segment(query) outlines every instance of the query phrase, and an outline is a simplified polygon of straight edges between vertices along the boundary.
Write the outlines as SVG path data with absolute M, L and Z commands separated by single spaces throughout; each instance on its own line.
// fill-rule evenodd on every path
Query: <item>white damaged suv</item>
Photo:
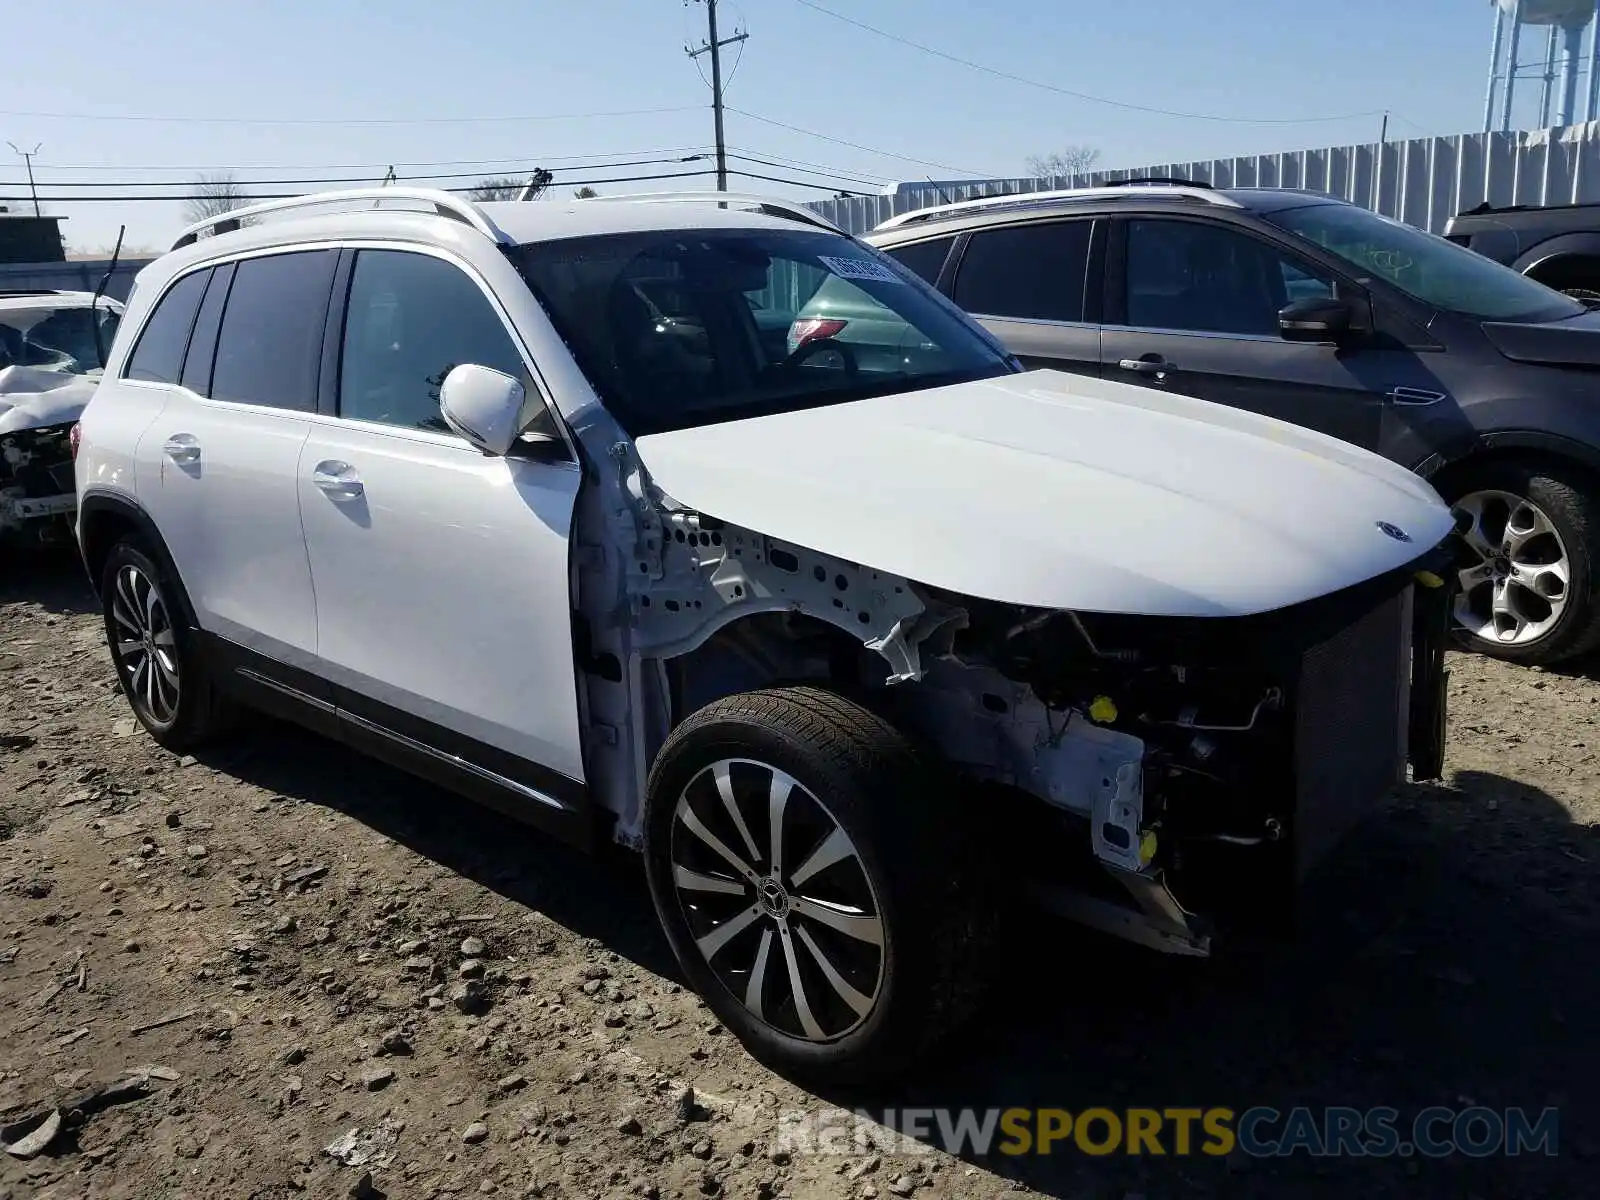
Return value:
M 909 1063 L 973 1008 L 1003 898 L 1020 891 L 1090 924 L 1174 953 L 1207 954 L 1214 938 L 1286 910 L 1304 872 L 1398 781 L 1440 773 L 1451 514 L 1425 482 L 1375 455 L 1301 428 L 1179 396 L 1018 365 L 992 338 L 907 270 L 796 205 L 713 194 L 475 205 L 441 192 L 391 188 L 271 203 L 194 228 L 140 275 L 77 443 L 78 534 L 126 698 L 152 737 L 177 751 L 221 730 L 238 704 L 296 720 L 585 846 L 609 838 L 642 851 L 656 909 L 686 977 L 753 1053 L 783 1070 L 838 1079 L 887 1074 Z M 824 282 L 857 291 L 894 353 L 818 337 L 790 349 L 791 320 Z

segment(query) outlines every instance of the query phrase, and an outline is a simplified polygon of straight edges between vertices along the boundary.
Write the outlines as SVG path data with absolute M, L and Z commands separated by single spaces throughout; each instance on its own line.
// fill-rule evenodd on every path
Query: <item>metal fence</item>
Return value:
M 1057 177 L 981 180 L 966 184 L 904 184 L 892 195 L 847 197 L 811 202 L 810 207 L 851 232 L 861 234 L 890 217 L 924 207 L 992 195 L 1100 185 L 1153 176 L 1184 178 L 1223 187 L 1280 187 L 1327 192 L 1433 232 L 1440 233 L 1451 216 L 1486 201 L 1498 206 L 1517 204 L 1540 205 L 1600 201 L 1600 121 L 1562 128 L 1473 134 L 1331 147 L 1263 155 L 1157 164 L 1146 167 Z

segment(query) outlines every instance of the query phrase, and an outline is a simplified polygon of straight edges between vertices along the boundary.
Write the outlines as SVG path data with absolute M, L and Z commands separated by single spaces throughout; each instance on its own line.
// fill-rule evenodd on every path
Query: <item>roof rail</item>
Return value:
M 766 215 L 788 218 L 836 233 L 845 233 L 842 228 L 800 203 L 749 193 L 703 191 L 671 191 L 597 196 L 586 198 L 585 202 L 603 201 L 608 202 L 693 203 L 736 204 L 757 209 Z
M 463 222 L 497 243 L 514 244 L 513 240 L 488 218 L 476 204 L 462 197 L 443 190 L 395 185 L 381 187 L 319 192 L 244 207 L 211 217 L 184 228 L 170 248 L 176 250 L 194 243 L 208 230 L 213 235 L 238 230 L 244 219 L 362 201 L 372 201 L 374 210 L 385 200 L 407 200 L 431 205 L 436 213 Z
M 1223 207 L 1240 208 L 1240 204 L 1206 185 L 1128 182 L 1104 186 L 988 196 L 954 203 L 917 209 L 892 217 L 876 226 L 872 232 L 880 232 L 938 218 L 1006 206 L 1026 206 L 1069 201 L 1085 201 L 1109 198 L 1130 197 L 1143 198 L 1155 194 L 1195 200 Z

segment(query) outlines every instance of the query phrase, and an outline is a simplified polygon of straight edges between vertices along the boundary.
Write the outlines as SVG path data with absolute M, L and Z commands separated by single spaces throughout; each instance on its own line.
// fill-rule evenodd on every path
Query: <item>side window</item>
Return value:
M 1058 321 L 1084 320 L 1084 294 L 1092 226 L 1088 219 L 985 230 L 971 235 L 954 284 L 953 299 L 958 306 L 971 313 L 991 316 Z
M 202 270 L 183 277 L 159 300 L 140 335 L 123 376 L 128 379 L 170 384 L 178 382 L 187 342 L 211 270 Z
M 352 275 L 345 321 L 339 392 L 339 416 L 408 428 L 449 431 L 440 411 L 439 394 L 445 377 L 454 366 L 472 362 L 520 378 L 530 397 L 537 395 L 521 357 L 498 313 L 476 283 L 455 265 L 430 255 L 390 250 L 360 250 Z
M 1332 294 L 1332 284 L 1255 236 L 1220 226 L 1182 220 L 1132 220 L 1128 222 L 1126 279 L 1127 325 L 1138 328 L 1241 335 L 1278 336 L 1278 312 L 1291 301 L 1309 296 Z
M 935 284 L 954 241 L 954 237 L 946 237 L 893 248 L 884 248 L 884 252 L 921 277 L 930 284 Z
M 181 379 L 182 385 L 198 395 L 210 396 L 212 370 L 223 309 L 233 275 L 234 265 L 230 263 L 217 267 L 213 272 L 199 310 L 183 367 Z
M 215 399 L 301 411 L 314 411 L 324 323 L 337 250 L 302 251 L 240 260 L 235 265 L 219 331 L 210 395 Z

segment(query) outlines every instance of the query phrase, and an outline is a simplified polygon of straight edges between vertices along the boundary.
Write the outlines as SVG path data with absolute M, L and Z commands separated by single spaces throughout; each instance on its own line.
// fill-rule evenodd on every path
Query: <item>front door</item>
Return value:
M 317 418 L 299 457 L 299 496 L 317 603 L 317 671 L 335 684 L 336 704 L 359 728 L 426 748 L 561 808 L 576 802 L 584 779 L 571 632 L 568 543 L 581 472 L 565 451 L 527 449 L 506 457 L 486 456 L 450 430 L 440 414 L 439 388 L 452 366 L 472 362 L 519 376 L 537 406 L 539 392 L 500 311 L 480 282 L 454 261 L 420 252 L 364 248 L 355 252 L 343 329 L 333 322 L 329 336 L 342 338 L 335 411 Z
M 1390 339 L 1376 338 L 1345 348 L 1287 341 L 1279 334 L 1278 312 L 1292 300 L 1334 294 L 1335 282 L 1327 273 L 1249 231 L 1198 219 L 1153 217 L 1121 220 L 1112 238 L 1110 307 L 1101 341 L 1106 378 L 1171 390 L 1292 422 L 1376 451 L 1381 445 L 1385 411 L 1391 405 L 1439 395 L 1437 382 L 1414 351 Z

